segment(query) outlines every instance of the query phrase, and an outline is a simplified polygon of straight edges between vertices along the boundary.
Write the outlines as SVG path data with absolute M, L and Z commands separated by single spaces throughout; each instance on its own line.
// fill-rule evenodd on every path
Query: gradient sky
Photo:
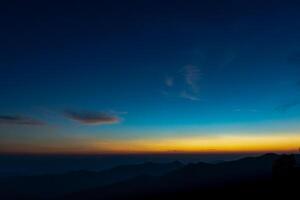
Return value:
M 254 1 L 242 0 L 212 1 L 159 1 L 153 0 L 131 1 L 19 1 L 1 2 L 0 7 L 0 139 L 0 153 L 88 153 L 207 152 L 290 151 L 296 151 L 300 146 L 300 4 L 295 1 Z

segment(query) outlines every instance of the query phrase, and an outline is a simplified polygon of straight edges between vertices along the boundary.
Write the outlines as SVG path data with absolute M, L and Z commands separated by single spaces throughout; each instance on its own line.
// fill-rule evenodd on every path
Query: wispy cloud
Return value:
M 200 80 L 202 75 L 200 69 L 196 66 L 192 65 L 188 65 L 184 67 L 184 75 L 186 83 L 194 93 L 198 93 L 199 91 L 199 80 Z
M 174 85 L 174 81 L 173 77 L 166 77 L 165 81 L 165 85 L 168 87 L 172 87 Z
M 4 124 L 19 125 L 31 125 L 36 126 L 45 125 L 45 123 L 39 120 L 31 118 L 31 117 L 15 115 L 0 115 L 0 124 Z
M 199 96 L 200 90 L 199 83 L 202 77 L 202 73 L 199 67 L 194 65 L 186 65 L 179 70 L 174 74 L 170 76 L 165 77 L 164 82 L 165 87 L 164 88 L 161 93 L 166 96 L 170 96 L 188 99 L 189 100 L 196 101 L 200 100 Z
M 82 124 L 89 125 L 95 125 L 114 124 L 119 123 L 121 120 L 117 115 L 113 113 L 97 112 L 90 112 L 74 111 L 68 110 L 63 112 L 64 116 L 68 118 L 69 119 L 76 121 Z
M 185 90 L 181 92 L 180 97 L 184 98 L 189 100 L 196 101 L 200 100 L 199 95 L 199 81 L 201 80 L 202 76 L 201 70 L 197 66 L 193 65 L 188 65 L 184 67 L 182 71 L 183 71 L 184 85 L 185 85 L 184 89 Z
M 109 113 L 111 115 L 125 115 L 129 113 L 126 111 L 118 111 L 114 110 L 110 110 L 106 113 Z
M 188 92 L 184 91 L 180 94 L 180 97 L 190 100 L 195 101 L 199 101 L 200 99 L 200 98 L 192 94 L 186 93 Z
M 300 101 L 299 100 L 296 100 L 283 104 L 280 105 L 275 108 L 275 111 L 282 112 L 286 112 L 291 109 L 295 107 L 300 105 Z
M 243 109 L 237 108 L 232 110 L 234 111 L 232 112 L 249 112 L 256 113 L 260 111 L 256 109 Z

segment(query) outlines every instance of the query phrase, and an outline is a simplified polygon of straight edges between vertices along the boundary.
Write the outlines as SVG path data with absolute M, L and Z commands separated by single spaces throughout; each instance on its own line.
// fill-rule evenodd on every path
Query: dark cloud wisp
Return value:
M 113 124 L 118 123 L 120 122 L 120 118 L 114 114 L 101 112 L 83 112 L 73 111 L 67 110 L 69 111 L 64 111 L 63 115 L 69 119 L 76 121 L 83 124 L 90 125 L 96 125 Z
M 0 124 L 4 124 L 19 125 L 44 125 L 45 123 L 39 120 L 34 119 L 29 117 L 24 116 L 12 115 L 0 115 Z
M 275 108 L 276 111 L 281 112 L 285 112 L 293 108 L 294 107 L 298 106 L 300 105 L 300 101 L 296 100 L 294 100 L 294 101 L 280 105 Z

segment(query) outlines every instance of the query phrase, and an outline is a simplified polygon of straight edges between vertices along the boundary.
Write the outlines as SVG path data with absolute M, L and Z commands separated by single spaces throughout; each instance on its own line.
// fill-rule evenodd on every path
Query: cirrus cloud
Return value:
M 279 105 L 275 108 L 275 111 L 283 113 L 288 111 L 293 108 L 300 105 L 300 101 L 298 100 L 293 100 L 293 101 Z
M 186 86 L 183 92 L 182 91 L 180 97 L 190 100 L 194 101 L 198 101 L 200 100 L 199 95 L 199 81 L 201 80 L 202 76 L 202 74 L 200 68 L 194 65 L 188 65 L 183 68 L 183 74 Z
M 201 99 L 197 96 L 192 94 L 190 94 L 185 91 L 183 91 L 180 95 L 180 97 L 193 101 L 198 101 Z
M 168 95 L 173 93 L 174 96 L 182 98 L 193 101 L 199 101 L 200 99 L 199 95 L 200 91 L 199 83 L 202 78 L 202 73 L 199 67 L 194 65 L 187 65 L 183 67 L 174 75 L 165 77 L 164 83 L 166 87 L 165 88 L 162 92 L 163 95 Z
M 165 81 L 165 85 L 169 87 L 172 87 L 174 83 L 173 77 L 166 77 Z
M 198 93 L 199 91 L 198 83 L 202 76 L 202 74 L 200 70 L 197 66 L 192 65 L 188 65 L 184 67 L 184 74 L 186 83 L 194 93 Z

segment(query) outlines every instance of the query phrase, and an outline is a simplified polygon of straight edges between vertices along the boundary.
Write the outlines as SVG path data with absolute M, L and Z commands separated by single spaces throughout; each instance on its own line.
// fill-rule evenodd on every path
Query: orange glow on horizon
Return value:
M 118 141 L 95 142 L 92 148 L 96 153 L 98 148 L 113 153 L 177 153 L 239 153 L 272 152 L 294 152 L 300 147 L 300 135 L 294 134 L 296 135 L 276 135 L 262 136 L 254 135 L 228 135 L 216 137 L 187 137 L 167 138 L 140 140 Z
M 51 146 L 51 144 L 37 146 L 34 144 L 11 146 L 1 150 L 0 153 L 47 154 L 159 154 L 194 153 L 212 154 L 235 153 L 253 153 L 276 152 L 295 152 L 299 149 L 300 143 L 300 134 L 294 134 L 262 135 L 252 135 L 222 135 L 214 137 L 207 137 L 195 136 L 185 137 L 181 136 L 179 137 L 139 139 L 135 139 L 119 140 L 115 139 L 107 140 L 91 140 L 87 141 L 83 144 L 66 144 L 62 143 Z

